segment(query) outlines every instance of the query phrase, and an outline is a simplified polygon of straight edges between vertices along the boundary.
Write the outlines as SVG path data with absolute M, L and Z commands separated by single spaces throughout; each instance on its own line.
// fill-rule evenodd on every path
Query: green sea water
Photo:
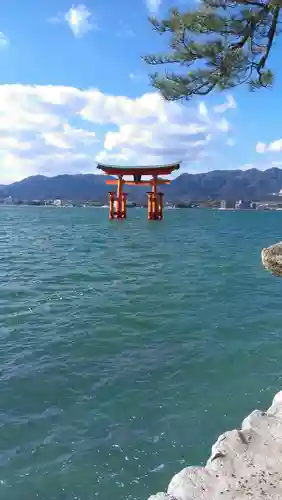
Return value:
M 202 464 L 208 457 L 211 445 L 222 431 L 238 426 L 245 415 L 256 407 L 263 408 L 269 405 L 273 396 L 281 387 L 282 365 L 282 280 L 271 276 L 260 266 L 260 249 L 279 240 L 282 235 L 282 213 L 252 212 L 226 212 L 202 210 L 167 210 L 164 222 L 147 222 L 145 211 L 130 209 L 128 221 L 108 221 L 106 209 L 2 208 L 0 210 L 0 480 L 0 498 L 4 500 L 98 500 L 146 499 L 150 494 L 165 489 L 172 475 L 188 464 Z

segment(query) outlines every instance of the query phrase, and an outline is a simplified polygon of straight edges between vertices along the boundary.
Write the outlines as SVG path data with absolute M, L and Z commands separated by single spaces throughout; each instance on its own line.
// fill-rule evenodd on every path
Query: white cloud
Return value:
M 96 142 L 95 136 L 96 136 L 95 132 L 89 132 L 85 130 L 76 128 L 76 129 L 67 124 L 64 124 L 61 131 L 46 132 L 41 135 L 43 139 L 47 145 L 53 146 L 58 149 L 69 150 L 73 149 L 74 146 L 79 145 L 90 145 Z
M 81 4 L 76 6 L 73 6 L 64 14 L 59 13 L 58 15 L 48 20 L 54 24 L 59 23 L 61 24 L 66 22 L 76 38 L 80 38 L 87 34 L 90 31 L 94 29 L 98 29 L 97 24 L 92 22 L 92 14 L 85 5 Z
M 183 160 L 187 166 L 199 163 L 209 157 L 214 139 L 219 140 L 230 127 L 222 116 L 219 121 L 215 112 L 206 108 L 204 113 L 193 105 L 188 107 L 164 101 L 157 92 L 147 93 L 134 99 L 123 96 L 106 95 L 96 89 L 81 90 L 73 87 L 55 86 L 33 86 L 16 84 L 0 86 L 0 182 L 6 182 L 37 174 L 53 175 L 61 173 L 95 172 L 96 160 L 107 162 L 140 164 L 161 163 L 168 161 Z M 221 144 L 226 145 L 226 137 Z
M 196 108 L 188 108 L 175 103 L 167 103 L 156 93 L 149 93 L 133 101 L 126 98 L 117 98 L 112 102 L 111 113 L 119 127 L 118 131 L 110 131 L 105 136 L 104 149 L 97 157 L 98 161 L 140 164 L 160 163 L 168 161 L 182 160 L 190 163 L 199 161 L 208 155 L 208 147 L 213 138 L 219 133 L 210 118 L 202 117 Z M 86 114 L 91 120 L 91 112 Z M 92 114 L 92 119 L 96 119 Z
M 77 7 L 73 7 L 65 14 L 65 18 L 69 25 L 69 26 L 73 33 L 75 37 L 80 37 L 84 35 L 91 30 L 93 26 L 90 22 L 91 13 L 85 5 L 78 5 Z
M 259 141 L 256 145 L 256 152 L 261 154 L 265 152 L 267 148 L 267 147 L 264 143 L 260 142 Z
M 8 44 L 9 46 L 9 41 L 6 37 L 3 32 L 0 32 L 0 48 L 3 48 L 7 46 Z
M 231 127 L 228 121 L 224 118 L 221 118 L 217 124 L 216 122 L 216 127 L 223 132 L 227 132 L 229 131 Z
M 229 94 L 225 103 L 218 105 L 214 106 L 213 108 L 214 112 L 219 113 L 223 113 L 227 111 L 229 109 L 235 109 L 237 106 L 236 102 L 233 96 Z
M 269 152 L 278 152 L 282 151 L 282 139 L 278 139 L 280 140 L 276 140 L 269 144 L 268 149 Z
M 273 141 L 268 144 L 262 142 L 258 142 L 256 145 L 256 152 L 261 154 L 266 153 L 277 153 L 282 152 L 282 139 L 278 139 L 274 141 Z M 275 162 L 272 164 L 275 165 Z
M 204 102 L 201 102 L 199 105 L 199 114 L 206 117 L 208 115 L 208 111 L 206 106 Z
M 151 14 L 156 14 L 158 11 L 162 3 L 162 0 L 146 0 L 146 4 L 147 8 Z
M 258 153 L 275 152 L 281 152 L 282 150 L 282 139 L 279 139 L 274 141 L 269 144 L 261 143 L 263 142 L 258 142 L 256 145 L 256 152 Z
M 226 145 L 230 147 L 233 147 L 235 145 L 236 141 L 234 139 L 230 138 L 228 138 L 226 142 Z

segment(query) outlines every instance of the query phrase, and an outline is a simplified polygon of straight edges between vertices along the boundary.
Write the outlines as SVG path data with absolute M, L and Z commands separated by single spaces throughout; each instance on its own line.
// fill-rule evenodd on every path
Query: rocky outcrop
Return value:
M 282 277 L 282 242 L 279 242 L 267 248 L 264 248 L 261 253 L 262 263 L 264 267 L 274 275 L 277 276 Z
M 167 493 L 161 493 L 151 496 L 149 500 L 256 500 L 282 500 L 282 391 L 276 395 L 270 408 L 265 412 L 255 410 L 243 421 L 241 430 L 235 430 L 227 432 L 220 436 L 212 448 L 212 453 L 205 467 L 187 467 L 173 477 L 168 487 Z

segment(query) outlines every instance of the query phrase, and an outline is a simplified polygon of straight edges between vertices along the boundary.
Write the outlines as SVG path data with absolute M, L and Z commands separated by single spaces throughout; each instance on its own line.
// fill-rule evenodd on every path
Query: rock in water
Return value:
M 282 500 L 282 391 L 275 396 L 271 408 L 266 412 L 254 411 L 244 420 L 241 429 L 227 432 L 220 436 L 212 449 L 212 453 L 205 467 L 188 467 L 174 476 L 169 485 L 166 493 L 159 493 L 148 500 Z
M 282 277 L 282 242 L 279 242 L 267 248 L 262 249 L 261 256 L 263 266 L 274 275 L 277 276 Z

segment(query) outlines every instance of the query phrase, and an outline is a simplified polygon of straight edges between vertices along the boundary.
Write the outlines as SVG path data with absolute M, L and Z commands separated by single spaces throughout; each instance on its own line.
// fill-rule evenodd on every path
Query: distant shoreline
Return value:
M 197 206 L 193 207 L 183 206 L 167 206 L 163 208 L 166 210 L 208 210 L 222 212 L 276 212 L 282 211 L 281 207 L 275 208 L 226 208 L 207 206 Z M 109 209 L 108 205 L 91 205 L 85 204 L 64 205 L 58 206 L 50 204 L 42 205 L 44 204 L 21 203 L 19 204 L 14 203 L 10 204 L 0 204 L 0 208 L 6 209 L 13 208 L 34 208 L 67 209 L 82 208 L 95 209 Z M 142 209 L 147 210 L 147 206 L 130 206 L 129 209 Z

